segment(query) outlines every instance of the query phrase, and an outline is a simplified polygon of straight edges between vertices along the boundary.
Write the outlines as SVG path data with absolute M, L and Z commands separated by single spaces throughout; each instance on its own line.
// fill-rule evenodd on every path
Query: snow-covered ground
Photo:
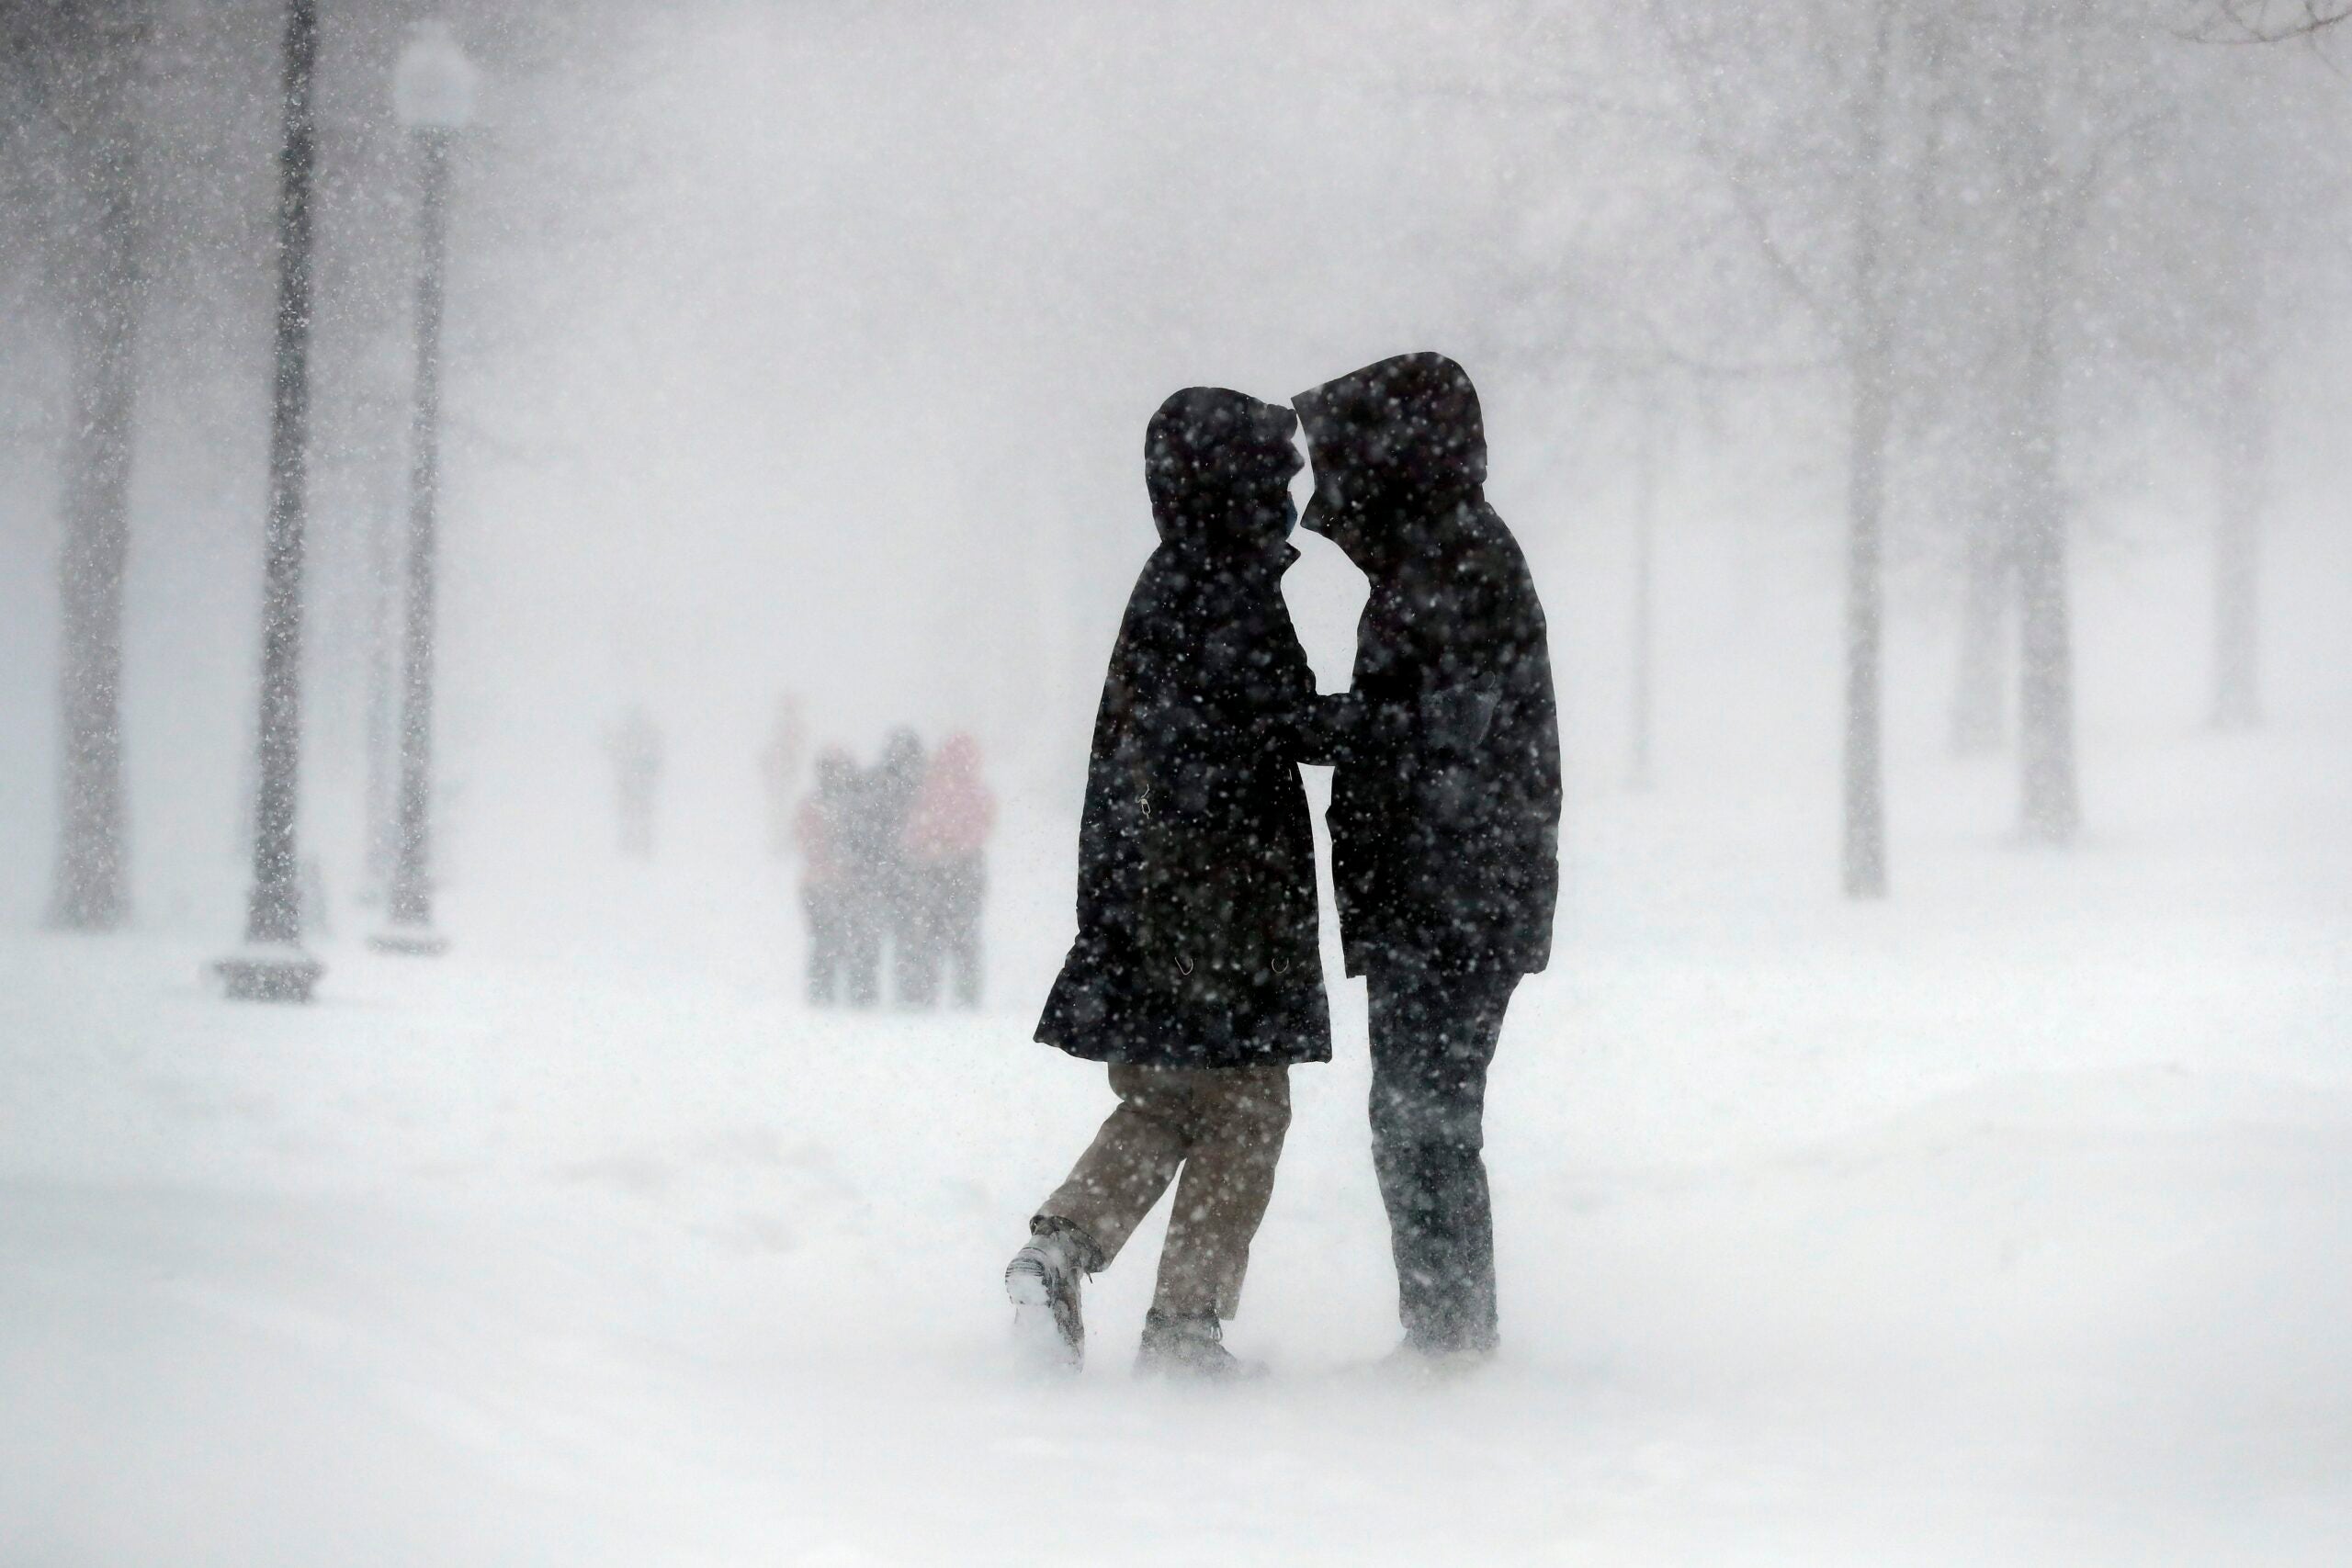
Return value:
M 1768 801 L 1726 812 L 1721 779 L 1579 804 L 1559 960 L 1512 1012 L 1491 1101 L 1508 1350 L 1485 1376 L 1455 1387 L 1398 1386 L 1372 1368 L 1393 1337 L 1382 1224 L 1363 1148 L 1361 987 L 1336 987 L 1342 1060 L 1302 1072 L 1290 1152 L 1231 1342 L 1276 1368 L 1262 1384 L 1203 1393 L 1137 1385 L 1125 1375 L 1158 1227 L 1091 1292 L 1095 1362 L 1074 1386 L 1024 1386 L 1004 1364 L 1001 1264 L 1108 1101 L 1095 1073 L 1024 1041 L 1068 919 L 1061 824 L 1019 821 L 1000 867 L 993 1008 L 978 1017 L 811 1016 L 795 999 L 787 899 L 706 948 L 707 863 L 599 873 L 555 910 L 469 888 L 448 901 L 449 957 L 402 963 L 333 940 L 322 999 L 305 1010 L 228 1006 L 200 981 L 211 948 L 164 933 L 91 942 L 18 935 L 0 955 L 0 1565 L 1344 1562 L 2331 1564 L 2352 1559 L 2352 864 L 2345 747 L 2289 726 L 2258 739 L 2186 737 L 2103 761 L 2092 840 L 2057 857 L 1932 825 L 1998 820 L 2007 781 L 1995 771 L 1899 779 L 1898 898 L 1858 910 L 1828 897 L 1818 821 Z

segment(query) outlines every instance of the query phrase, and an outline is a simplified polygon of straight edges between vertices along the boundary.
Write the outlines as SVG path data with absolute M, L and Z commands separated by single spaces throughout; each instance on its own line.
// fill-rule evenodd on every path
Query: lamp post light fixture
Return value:
M 393 83 L 394 110 L 413 139 L 421 175 L 414 388 L 410 445 L 410 493 L 396 827 L 387 925 L 370 940 L 378 950 L 416 955 L 438 954 L 447 944 L 433 925 L 430 860 L 432 701 L 435 626 L 440 367 L 451 141 L 472 118 L 479 76 L 446 21 L 422 23 L 396 63 Z
M 306 1002 L 322 966 L 302 948 L 295 828 L 300 732 L 300 675 L 303 561 L 309 423 L 309 354 L 313 276 L 311 195 L 315 167 L 315 126 L 312 97 L 318 35 L 316 0 L 288 0 L 277 251 L 278 266 L 263 608 L 264 619 L 254 808 L 253 874 L 243 947 L 214 966 L 231 998 Z

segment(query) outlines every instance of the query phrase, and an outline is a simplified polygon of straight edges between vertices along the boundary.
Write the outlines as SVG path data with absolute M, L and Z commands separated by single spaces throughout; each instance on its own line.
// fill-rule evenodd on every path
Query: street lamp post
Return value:
M 401 606 L 392 581 L 396 547 L 396 480 L 401 445 L 390 433 L 408 400 L 410 355 L 406 343 L 389 331 L 376 339 L 365 361 L 361 406 L 369 437 L 363 443 L 368 541 L 368 659 L 365 725 L 365 901 L 370 908 L 387 908 L 395 849 L 396 744 L 394 618 Z
M 312 95 L 318 29 L 315 0 L 288 0 L 286 28 L 283 125 L 277 233 L 278 293 L 275 330 L 269 497 L 265 563 L 263 645 L 256 750 L 253 876 L 243 948 L 216 965 L 230 998 L 259 1000 L 307 1001 L 322 966 L 302 949 L 295 832 L 300 726 L 300 670 L 303 555 L 309 411 L 309 339 L 312 288 L 312 186 L 316 157 Z
M 395 111 L 415 141 L 421 175 L 414 398 L 411 434 L 410 505 L 397 826 L 388 923 L 371 941 L 381 951 L 421 955 L 441 953 L 447 943 L 433 926 L 430 862 L 432 688 L 435 634 L 435 566 L 437 524 L 440 355 L 446 266 L 450 142 L 470 120 L 478 76 L 445 21 L 424 22 L 398 62 L 393 82 Z

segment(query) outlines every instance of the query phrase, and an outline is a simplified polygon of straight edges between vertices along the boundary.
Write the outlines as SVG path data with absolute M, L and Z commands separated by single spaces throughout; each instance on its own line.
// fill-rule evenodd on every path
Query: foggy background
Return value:
M 601 834 L 611 788 L 601 738 L 627 704 L 645 702 L 671 735 L 663 819 L 680 852 L 727 857 L 759 833 L 754 757 L 779 693 L 803 693 L 813 730 L 869 750 L 889 722 L 976 728 L 1006 783 L 1070 813 L 1102 654 L 1149 535 L 1137 475 L 1142 421 L 1170 388 L 1206 381 L 1275 398 L 1394 350 L 1436 345 L 1470 366 L 1492 412 L 1496 501 L 1527 546 L 1560 640 L 1573 804 L 1625 784 L 1639 444 L 1655 443 L 1657 782 L 1788 795 L 1786 831 L 1833 845 L 1848 390 L 1836 338 L 1857 176 L 1840 146 L 1874 9 L 1827 5 L 1770 17 L 1509 6 L 506 6 L 454 11 L 489 79 L 456 158 L 447 347 L 441 739 L 446 881 L 518 894 Z M 2310 49 L 2191 42 L 2192 11 L 2017 5 L 1897 19 L 1885 203 L 1901 332 L 1886 544 L 1894 829 L 2002 835 L 2007 816 L 1928 824 L 1901 796 L 1902 770 L 1932 767 L 1952 726 L 1969 537 L 1989 508 L 1970 464 L 2003 440 L 2001 391 L 1982 355 L 2021 313 L 1999 270 L 2019 191 L 1987 62 L 2040 47 L 2074 226 L 2061 284 L 2062 447 L 2087 833 L 2117 821 L 2101 741 L 2211 716 L 2213 550 L 2231 400 L 2262 398 L 2262 705 L 2288 722 L 2343 698 L 2337 407 L 2343 388 L 2342 84 Z M 266 4 L 158 6 L 138 69 L 143 255 L 122 687 L 133 906 L 145 924 L 233 924 L 258 608 L 279 12 Z M 319 300 L 302 837 L 338 895 L 356 890 L 375 519 L 402 515 L 414 194 L 387 85 L 413 7 L 331 6 L 322 21 Z M 71 231 L 57 232 L 72 152 L 37 106 L 75 86 L 35 30 L 16 74 L 7 241 L 6 734 L 0 851 L 8 906 L 37 919 L 54 852 L 59 446 L 68 416 Z M 1311 540 L 1293 595 L 1328 686 L 1339 684 L 1356 584 Z M 2261 369 L 2232 382 L 2226 350 L 2245 339 Z
M 0 1122 L 9 1128 L 20 1258 L 149 1258 L 240 1204 L 363 1191 L 602 1237 L 591 1189 L 631 1226 L 600 1333 L 660 1336 L 793 1411 L 791 1357 L 860 1339 L 869 1303 L 813 1272 L 842 1247 L 861 1288 L 904 1287 L 876 1322 L 960 1314 L 915 1359 L 945 1382 L 940 1429 L 985 1446 L 1015 1417 L 978 1364 L 1028 1190 L 1098 1111 L 1099 1086 L 1026 1041 L 1068 933 L 1089 729 L 1118 617 L 1154 537 L 1142 486 L 1142 433 L 1170 389 L 1228 385 L 1269 401 L 1400 351 L 1437 350 L 1476 380 L 1487 414 L 1488 496 L 1524 547 L 1551 623 L 1568 805 L 1554 971 L 1511 1015 L 1495 1143 L 1507 1320 L 1535 1348 L 1463 1420 L 1518 1434 L 1521 1466 L 1489 1472 L 1451 1416 L 1311 1384 L 1298 1443 L 1341 1456 L 1316 1483 L 1328 1535 L 1272 1479 L 1227 1547 L 1293 1561 L 1451 1540 L 1433 1512 L 1370 1506 L 1337 1472 L 1419 1459 L 1346 1446 L 1394 1417 L 1472 1482 L 1492 1561 L 1550 1561 L 1586 1528 L 1525 1499 L 1598 1495 L 1628 1561 L 1684 1560 L 1683 1501 L 1736 1535 L 1747 1471 L 1712 1449 L 1713 1409 L 1691 1389 L 1849 1348 L 1932 1392 L 2031 1385 L 1884 1491 L 1894 1501 L 1802 1501 L 1798 1562 L 1946 1560 L 1923 1537 L 1890 1551 L 1915 1494 L 1955 1561 L 2143 1562 L 2152 1541 L 2210 1549 L 2201 1561 L 2335 1560 L 2351 1429 L 2342 1176 L 2352 1159 L 2352 27 L 2301 6 L 2185 0 L 1794 0 L 1755 5 L 328 0 L 320 17 L 317 254 L 300 825 L 325 900 L 310 912 L 322 1001 L 299 1016 L 233 1010 L 200 967 L 235 944 L 250 875 L 284 7 L 263 0 L 85 0 L 7 5 L 0 61 Z M 862 760 L 897 726 L 977 735 L 1004 812 L 992 856 L 989 1009 L 973 1022 L 821 1026 L 801 1009 L 794 865 L 771 854 L 759 756 L 787 694 Z M 369 955 L 379 877 L 368 861 L 370 702 L 397 611 L 416 283 L 416 171 L 390 79 L 413 27 L 444 16 L 482 73 L 479 118 L 454 143 L 444 392 L 434 874 L 453 949 L 422 972 Z M 112 934 L 60 932 L 63 592 L 82 387 L 112 321 L 98 280 L 108 235 L 134 258 L 120 688 L 128 902 Z M 1387 1333 L 1362 1130 L 1360 1012 L 1331 962 L 1342 1065 L 1303 1076 L 1292 1159 L 1252 1286 L 1272 1332 L 1308 1363 Z M 1883 893 L 1856 883 L 1849 672 L 1856 595 L 1883 608 Z M 26 1352 L 60 1426 L 23 1417 L 0 1451 L 64 1466 L 60 1433 L 209 1431 Z M 1325 691 L 1344 687 L 1363 579 L 1305 535 L 1285 591 Z M 640 706 L 666 747 L 649 864 L 616 850 L 611 736 Z M 876 1524 L 786 1534 L 806 1561 L 997 1561 L 945 1513 L 919 1545 Z M 838 1438 L 862 1483 L 901 1461 L 933 1392 L 820 1382 L 842 1404 L 899 1413 Z M 681 1438 L 656 1464 L 614 1435 L 642 1390 L 586 1371 L 615 1455 L 660 1513 L 708 1457 Z M 464 1320 L 500 1242 L 379 1284 L 413 1321 Z M 1757 1461 L 1833 1427 L 1835 1455 L 1910 1453 L 1906 1412 L 1719 1439 Z M 2070 1501 L 1984 1521 L 1972 1499 L 2075 1483 L 2145 1532 L 2035 1533 Z M 509 1562 L 518 1515 L 451 1504 L 464 1548 L 416 1522 L 379 1551 Z M 103 1465 L 70 1471 L 40 1561 L 111 1561 L 72 1501 Z M 780 1241 L 745 1215 L 780 1181 L 817 1220 Z M 279 1501 L 236 1514 L 332 1540 L 335 1506 Z M 1883 478 L 1880 570 L 1850 575 L 1859 509 Z M 238 1222 L 326 1257 L 338 1224 L 300 1216 Z M 1839 1218 L 1782 1226 L 1772 1204 L 1809 1181 Z M 1198 1411 L 1167 1416 L 1210 1465 L 1230 1435 Z M 2174 1471 L 2145 1432 L 2221 1433 Z

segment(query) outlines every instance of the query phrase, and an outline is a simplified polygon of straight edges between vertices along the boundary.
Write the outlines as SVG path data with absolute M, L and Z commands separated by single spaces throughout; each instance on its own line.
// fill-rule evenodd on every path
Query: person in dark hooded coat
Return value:
M 1083 1349 L 1077 1276 L 1103 1268 L 1182 1168 L 1145 1335 L 1142 1367 L 1216 1375 L 1237 1365 L 1220 1344 L 1220 1322 L 1232 1316 L 1289 1119 L 1288 1067 L 1330 1057 L 1329 1023 L 1321 971 L 1311 820 L 1296 763 L 1267 739 L 1272 728 L 1300 733 L 1316 700 L 1313 676 L 1280 592 L 1294 514 L 1286 487 L 1300 466 L 1290 412 L 1220 389 L 1189 389 L 1166 400 L 1147 431 L 1147 479 L 1160 541 L 1135 585 L 1115 645 L 1095 723 L 1080 830 L 1077 937 L 1047 999 L 1035 1038 L 1084 1059 L 1106 1063 L 1120 1103 L 1066 1182 L 1037 1211 L 1028 1245 L 1006 1272 L 1018 1324 L 1046 1356 L 1075 1365 Z
M 1439 354 L 1413 354 L 1383 361 L 1297 397 L 1317 487 L 1304 525 L 1333 540 L 1370 580 L 1350 695 L 1357 705 L 1335 769 L 1329 822 L 1347 974 L 1367 977 L 1374 1070 L 1371 1117 L 1376 1171 L 1390 1221 L 1407 1351 L 1435 1357 L 1490 1355 L 1498 1338 L 1490 1205 L 1483 1153 L 1484 1089 L 1508 1001 L 1521 976 L 1547 965 L 1558 879 L 1559 745 L 1544 616 L 1521 547 L 1482 495 L 1487 460 L 1479 400 L 1465 372 Z

